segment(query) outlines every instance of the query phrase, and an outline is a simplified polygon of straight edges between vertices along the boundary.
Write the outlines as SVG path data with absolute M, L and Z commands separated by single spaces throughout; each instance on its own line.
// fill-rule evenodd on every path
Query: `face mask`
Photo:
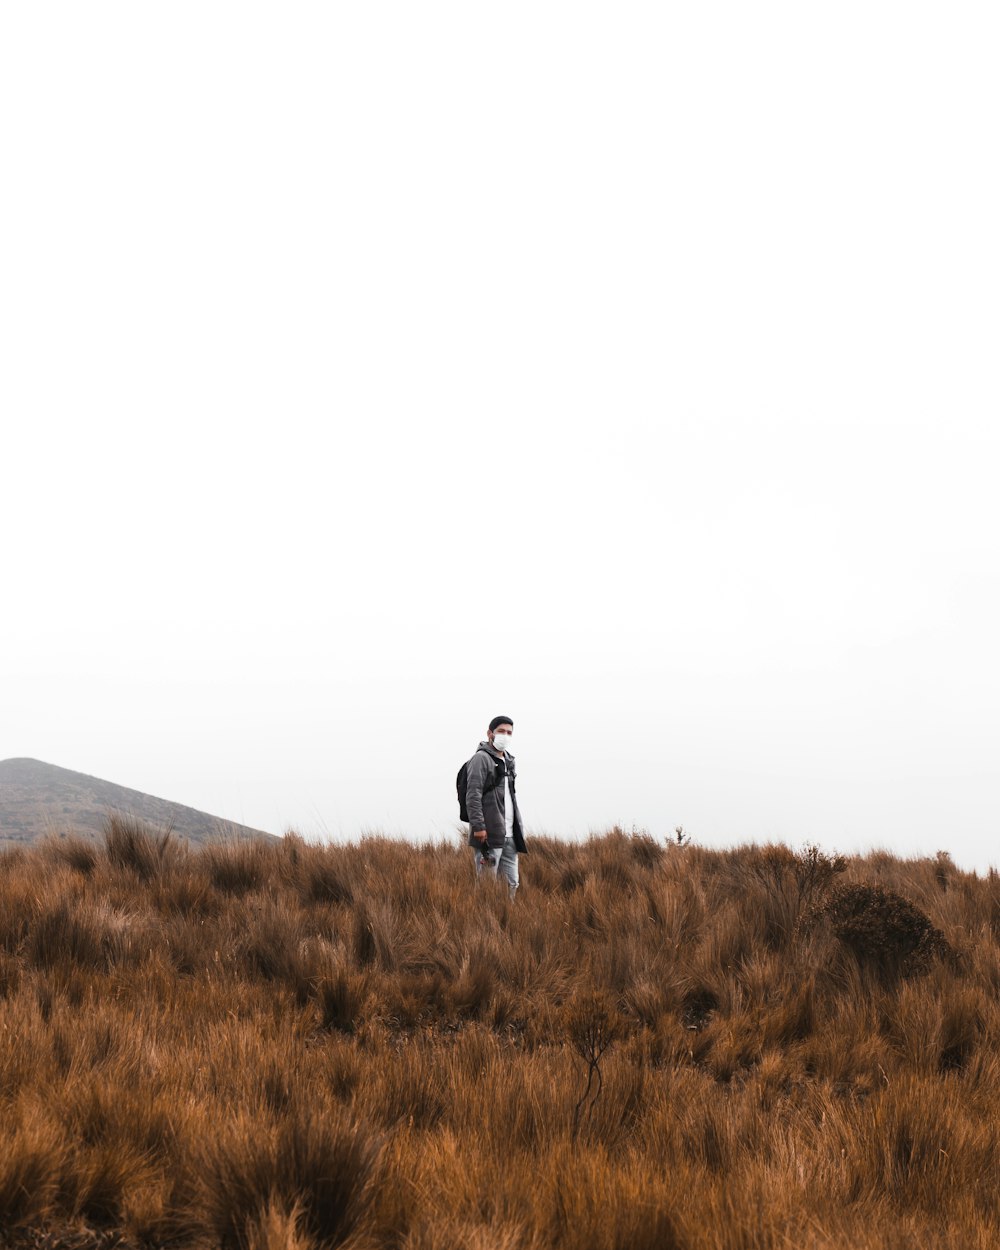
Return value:
M 510 743 L 511 735 L 504 733 L 497 733 L 494 735 L 493 744 L 499 750 L 506 750 Z

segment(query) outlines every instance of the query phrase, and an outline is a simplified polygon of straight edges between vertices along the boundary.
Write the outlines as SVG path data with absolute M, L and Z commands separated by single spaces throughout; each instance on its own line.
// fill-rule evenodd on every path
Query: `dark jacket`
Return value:
M 469 846 L 480 846 L 482 841 L 472 836 L 473 832 L 486 828 L 489 847 L 502 847 L 505 839 L 505 788 L 502 774 L 496 784 L 484 794 L 483 789 L 488 777 L 505 762 L 510 778 L 510 790 L 514 808 L 512 835 L 517 852 L 526 853 L 524 830 L 515 790 L 516 772 L 514 757 L 509 751 L 501 752 L 492 746 L 488 739 L 480 742 L 479 747 L 468 764 L 466 803 L 470 826 Z

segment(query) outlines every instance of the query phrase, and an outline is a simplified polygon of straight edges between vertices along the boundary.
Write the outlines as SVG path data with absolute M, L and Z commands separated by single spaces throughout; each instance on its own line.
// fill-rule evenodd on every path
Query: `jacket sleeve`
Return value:
M 468 763 L 467 774 L 466 807 L 469 816 L 470 832 L 477 832 L 486 828 L 483 809 L 483 789 L 490 765 L 485 754 L 478 749 Z

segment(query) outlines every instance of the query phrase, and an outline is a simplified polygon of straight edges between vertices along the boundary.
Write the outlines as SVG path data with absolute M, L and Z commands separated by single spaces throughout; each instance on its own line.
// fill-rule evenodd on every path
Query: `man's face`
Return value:
M 488 738 L 491 744 L 495 745 L 494 740 L 496 734 L 499 733 L 512 735 L 513 731 L 512 727 L 508 724 L 500 724 L 496 730 L 488 730 Z

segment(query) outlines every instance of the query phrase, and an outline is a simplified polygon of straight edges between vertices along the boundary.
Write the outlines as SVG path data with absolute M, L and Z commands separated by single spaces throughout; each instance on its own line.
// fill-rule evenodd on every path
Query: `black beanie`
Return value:
M 492 731 L 502 724 L 507 724 L 513 727 L 513 722 L 509 717 L 503 716 L 497 716 L 492 719 L 489 725 L 489 730 Z

